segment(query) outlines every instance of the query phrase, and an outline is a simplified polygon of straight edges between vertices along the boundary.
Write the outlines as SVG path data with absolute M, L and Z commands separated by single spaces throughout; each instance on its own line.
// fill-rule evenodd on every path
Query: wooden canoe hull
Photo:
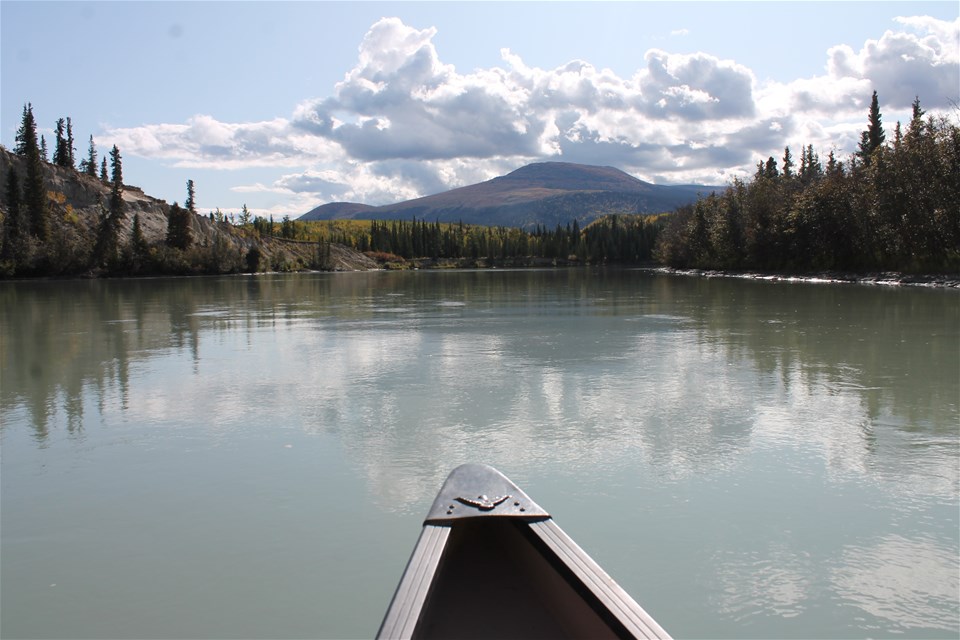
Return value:
M 497 471 L 483 465 L 465 465 L 452 472 L 431 509 L 419 539 L 379 631 L 378 638 L 669 638 L 668 634 L 567 535 L 542 508 Z

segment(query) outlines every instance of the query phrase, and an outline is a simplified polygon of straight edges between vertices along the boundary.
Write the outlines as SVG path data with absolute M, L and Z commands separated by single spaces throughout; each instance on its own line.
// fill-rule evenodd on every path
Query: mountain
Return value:
M 722 187 L 690 185 L 655 185 L 638 179 L 614 167 L 586 165 L 560 162 L 546 162 L 527 165 L 506 175 L 484 182 L 403 202 L 375 207 L 353 203 L 331 203 L 320 206 L 301 216 L 299 220 L 358 219 L 417 219 L 530 228 L 539 224 L 551 227 L 577 219 L 582 225 L 609 213 L 656 213 L 673 210 Z

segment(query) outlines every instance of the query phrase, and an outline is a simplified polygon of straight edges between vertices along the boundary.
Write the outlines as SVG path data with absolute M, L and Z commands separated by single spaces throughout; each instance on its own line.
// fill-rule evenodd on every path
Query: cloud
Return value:
M 753 74 L 745 67 L 729 61 L 723 61 L 703 53 L 688 55 L 670 54 L 660 50 L 651 50 L 644 56 L 648 67 L 638 75 L 637 81 L 642 90 L 641 100 L 645 114 L 655 118 L 668 118 L 677 117 L 687 120 L 722 119 L 752 117 L 755 111 L 752 88 L 754 81 Z
M 522 111 L 525 102 L 519 88 L 503 83 L 503 74 L 496 71 L 459 75 L 452 66 L 441 63 L 432 41 L 435 29 L 418 30 L 407 26 L 395 18 L 385 18 L 373 25 L 361 43 L 358 63 L 335 88 L 335 96 L 299 105 L 292 125 L 325 137 L 341 146 L 350 157 L 362 160 L 403 159 L 446 159 L 464 157 L 482 158 L 497 155 L 533 155 L 537 152 L 538 122 Z
M 501 50 L 502 65 L 462 73 L 443 61 L 435 45 L 436 28 L 412 28 L 397 18 L 383 18 L 371 26 L 360 44 L 356 63 L 333 88 L 295 106 L 289 117 L 250 123 L 223 123 L 207 115 L 198 115 L 181 124 L 160 124 L 108 131 L 107 139 L 128 153 L 162 159 L 179 166 L 224 169 L 248 167 L 288 167 L 292 170 L 272 183 L 236 188 L 313 201 L 352 200 L 378 205 L 481 181 L 536 160 L 557 160 L 614 165 L 647 180 L 715 184 L 752 172 L 756 159 L 781 154 L 784 145 L 826 147 L 840 141 L 852 151 L 873 89 L 878 90 L 887 120 L 920 96 L 925 109 L 945 108 L 958 95 L 960 20 L 948 22 L 922 17 L 897 17 L 894 28 L 858 48 L 842 42 L 824 52 L 824 74 L 783 83 L 760 83 L 748 67 L 701 52 L 679 54 L 660 49 L 649 49 L 632 77 L 576 59 L 548 69 L 530 66 L 508 49 Z
M 291 130 L 287 120 L 280 118 L 269 121 L 238 124 L 222 123 L 207 115 L 196 115 L 183 124 L 163 124 L 109 130 L 104 137 L 109 146 L 115 144 L 127 153 L 173 161 L 177 167 L 233 169 L 254 166 L 298 166 L 306 158 L 322 161 L 336 158 L 340 153 L 334 144 L 319 137 L 299 135 Z
M 884 108 L 906 110 L 918 95 L 927 109 L 947 109 L 960 95 L 960 18 L 950 23 L 922 16 L 896 18 L 896 22 L 907 27 L 911 31 L 886 31 L 878 40 L 867 40 L 858 51 L 847 44 L 840 44 L 827 50 L 826 75 L 796 81 L 783 85 L 770 85 L 760 98 L 761 109 L 815 114 L 822 117 L 860 116 L 868 106 L 873 89 L 877 91 Z M 763 98 L 774 98 L 765 104 Z

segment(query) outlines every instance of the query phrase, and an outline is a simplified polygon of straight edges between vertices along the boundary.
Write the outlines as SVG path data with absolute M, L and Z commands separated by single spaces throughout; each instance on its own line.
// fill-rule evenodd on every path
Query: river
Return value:
M 956 290 L 689 277 L 632 270 L 572 269 L 289 274 L 204 278 L 0 283 L 0 634 L 4 638 L 358 638 L 373 636 L 419 533 L 420 523 L 447 472 L 465 461 L 492 464 L 522 487 L 669 632 L 677 638 L 956 638 L 960 630 L 960 295 Z

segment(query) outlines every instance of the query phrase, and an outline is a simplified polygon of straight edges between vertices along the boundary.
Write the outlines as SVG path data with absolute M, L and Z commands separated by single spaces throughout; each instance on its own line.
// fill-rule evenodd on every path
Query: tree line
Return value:
M 285 216 L 281 222 L 252 214 L 245 205 L 239 215 L 210 212 L 210 223 L 224 225 L 234 240 L 245 237 L 247 241 L 230 244 L 220 235 L 197 242 L 193 233 L 199 223 L 193 181 L 188 179 L 184 207 L 175 202 L 167 210 L 167 233 L 162 242 L 147 243 L 138 214 L 129 225 L 123 199 L 122 157 L 115 147 L 101 159 L 90 135 L 87 156 L 77 163 L 71 118 L 59 118 L 56 124 L 52 164 L 97 178 L 111 189 L 106 202 L 99 201 L 95 231 L 86 234 L 70 207 L 45 188 L 43 173 L 47 156 L 46 141 L 38 135 L 31 104 L 25 105 L 14 151 L 23 161 L 22 179 L 11 165 L 6 180 L 6 205 L 0 237 L 0 275 L 34 276 L 86 273 L 124 275 L 155 273 L 216 273 L 296 268 L 328 268 L 331 242 L 385 259 L 505 260 L 517 264 L 528 258 L 578 264 L 641 264 L 655 261 L 672 267 L 787 272 L 893 270 L 908 272 L 960 272 L 960 128 L 945 117 L 926 116 L 917 98 L 906 128 L 897 123 L 890 141 L 884 128 L 877 95 L 874 91 L 857 152 L 841 161 L 832 150 L 824 163 L 810 144 L 800 150 L 798 159 L 787 146 L 782 157 L 759 162 L 751 180 L 735 180 L 725 191 L 710 195 L 672 213 L 656 215 L 606 215 L 582 228 L 577 220 L 551 229 L 538 225 L 532 230 L 411 220 L 301 222 Z M 261 242 L 268 238 L 315 244 L 304 260 L 266 259 Z
M 115 144 L 107 156 L 99 160 L 92 134 L 89 139 L 87 156 L 77 163 L 71 118 L 57 119 L 52 161 L 47 158 L 46 140 L 37 134 L 37 125 L 31 104 L 25 104 L 13 151 L 23 161 L 21 173 L 11 164 L 6 174 L 5 188 L 6 204 L 0 229 L 0 276 L 42 276 L 83 274 L 121 275 L 219 273 L 244 270 L 250 267 L 251 259 L 217 234 L 212 242 L 195 243 L 193 230 L 198 218 L 193 181 L 187 180 L 187 196 L 183 208 L 176 201 L 168 208 L 166 236 L 162 242 L 147 242 L 138 212 L 129 224 L 123 195 L 124 187 L 121 152 Z M 84 175 L 111 188 L 106 200 L 97 192 L 95 224 L 83 224 L 63 194 L 49 190 L 44 178 L 45 162 Z M 254 255 L 255 268 L 260 269 L 260 251 Z
M 588 264 L 639 264 L 651 261 L 658 233 L 663 226 L 662 216 L 652 215 L 623 214 L 604 216 L 581 228 L 578 220 L 551 229 L 541 224 L 529 231 L 513 227 L 433 222 L 418 219 L 385 221 L 296 221 L 285 217 L 280 224 L 258 216 L 250 226 L 258 235 L 313 242 L 333 242 L 387 260 L 445 259 L 450 260 L 508 260 L 517 265 L 526 259 Z
M 878 97 L 874 91 L 858 150 L 844 162 L 829 153 L 825 166 L 809 144 L 800 154 L 799 166 L 788 146 L 779 164 L 773 156 L 758 164 L 751 181 L 736 180 L 723 193 L 713 194 L 671 215 L 654 254 L 664 264 L 681 268 L 799 272 L 888 270 L 919 273 L 956 273 L 960 266 L 960 128 L 945 117 L 926 117 L 918 99 L 913 102 L 912 117 L 904 129 L 898 121 L 890 141 L 883 127 Z

